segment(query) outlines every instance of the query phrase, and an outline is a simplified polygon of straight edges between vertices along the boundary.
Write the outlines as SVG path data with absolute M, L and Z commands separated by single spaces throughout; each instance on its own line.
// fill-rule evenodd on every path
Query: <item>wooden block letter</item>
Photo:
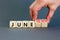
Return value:
M 35 27 L 41 27 L 41 20 L 39 19 L 38 18 L 35 22 Z
M 35 26 L 35 25 L 34 21 L 29 21 L 28 23 L 28 27 L 34 28 Z
M 44 20 L 47 20 L 45 19 L 40 20 L 42 21 L 42 27 L 47 27 L 48 26 L 48 22 Z
M 17 21 L 16 26 L 17 24 L 18 29 L 19 28 L 23 27 L 23 25 L 22 21 Z
M 16 21 L 10 21 L 10 27 L 12 27 L 12 28 L 16 27 Z
M 23 27 L 28 27 L 28 21 L 23 21 Z

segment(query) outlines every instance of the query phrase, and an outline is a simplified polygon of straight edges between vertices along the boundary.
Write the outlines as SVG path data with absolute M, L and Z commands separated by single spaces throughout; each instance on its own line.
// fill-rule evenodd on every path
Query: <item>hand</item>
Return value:
M 48 15 L 47 14 L 46 18 L 49 23 L 54 13 L 58 6 L 60 6 L 60 0 L 36 0 L 30 5 L 29 9 L 30 7 L 30 16 L 32 20 L 36 20 L 37 19 L 38 11 L 41 10 L 42 7 L 46 6 L 49 10 Z

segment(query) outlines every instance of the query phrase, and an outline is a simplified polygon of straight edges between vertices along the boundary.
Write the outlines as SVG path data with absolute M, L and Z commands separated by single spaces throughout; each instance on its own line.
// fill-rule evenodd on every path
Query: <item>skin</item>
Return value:
M 49 24 L 51 19 L 52 18 L 55 11 L 58 7 L 59 5 L 60 7 L 60 0 L 36 0 L 30 5 L 29 9 L 30 7 L 30 15 L 31 19 L 35 21 L 36 20 L 37 20 L 38 11 L 42 9 L 41 8 L 45 6 L 46 7 L 49 9 L 48 13 L 46 17 L 46 20 L 43 21 L 47 21 Z

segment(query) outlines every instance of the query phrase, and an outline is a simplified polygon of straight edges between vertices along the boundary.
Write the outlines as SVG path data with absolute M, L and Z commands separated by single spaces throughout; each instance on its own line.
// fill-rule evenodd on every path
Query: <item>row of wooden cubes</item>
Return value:
M 12 28 L 23 28 L 21 27 L 26 28 L 30 28 L 41 27 L 48 27 L 48 22 L 44 21 L 43 22 L 40 18 L 40 20 L 32 21 L 26 21 L 28 20 L 24 21 L 11 21 L 9 22 L 9 26 Z

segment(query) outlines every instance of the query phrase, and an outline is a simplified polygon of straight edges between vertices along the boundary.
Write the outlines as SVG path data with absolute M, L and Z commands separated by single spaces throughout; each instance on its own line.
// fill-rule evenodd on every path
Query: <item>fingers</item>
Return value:
M 34 9 L 32 15 L 33 13 L 32 17 L 32 21 L 33 19 L 35 21 L 37 18 L 38 12 L 35 10 Z
M 37 18 L 38 12 L 44 5 L 44 3 L 37 3 L 36 1 L 34 2 L 33 3 L 30 7 L 30 16 L 32 20 L 36 20 Z
M 30 8 L 30 17 L 33 21 L 33 10 L 32 10 L 34 6 L 36 3 L 36 1 L 35 1 L 30 5 L 29 10 Z

